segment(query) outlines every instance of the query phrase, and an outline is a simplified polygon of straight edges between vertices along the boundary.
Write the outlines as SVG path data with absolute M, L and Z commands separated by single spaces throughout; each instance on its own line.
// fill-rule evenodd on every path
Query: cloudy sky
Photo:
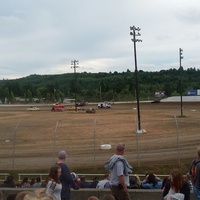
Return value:
M 159 71 L 163 69 L 179 68 L 179 48 L 183 48 L 183 56 L 182 65 L 184 69 L 192 67 L 200 68 L 200 4 L 199 0 L 94 0 L 0 0 L 0 67 L 1 71 L 0 75 L 0 79 L 11 79 L 23 77 L 33 74 L 60 74 L 73 72 L 71 65 L 71 60 L 79 60 L 79 66 L 76 72 L 89 72 L 93 73 L 104 72 L 122 72 L 127 70 L 134 71 L 133 44 L 130 33 L 130 26 L 140 27 L 140 32 L 141 36 L 136 38 L 143 41 L 137 43 L 137 52 L 138 70 L 151 71 Z

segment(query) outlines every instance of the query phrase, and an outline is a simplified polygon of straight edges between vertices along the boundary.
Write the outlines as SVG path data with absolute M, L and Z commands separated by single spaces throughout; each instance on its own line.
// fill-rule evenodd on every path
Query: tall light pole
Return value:
M 179 68 L 180 72 L 180 101 L 181 113 L 181 117 L 183 117 L 183 110 L 182 95 L 182 74 L 183 68 L 181 62 L 182 59 L 184 58 L 182 53 L 183 51 L 183 49 L 179 48 L 179 55 L 180 69 Z
M 74 81 L 75 81 L 74 85 L 75 95 L 74 94 L 75 102 L 75 112 L 77 112 L 76 98 L 76 80 L 77 82 L 76 78 L 77 80 L 76 75 L 76 68 L 78 68 L 79 62 L 78 60 L 75 60 L 71 61 L 71 68 L 74 68 Z
M 137 106 L 138 121 L 138 125 L 136 133 L 142 133 L 146 131 L 144 130 L 142 130 L 141 127 L 141 122 L 140 111 L 139 98 L 138 81 L 138 76 L 137 63 L 136 46 L 136 42 L 142 42 L 142 40 L 138 39 L 136 39 L 136 36 L 140 36 L 140 32 L 139 34 L 140 28 L 138 27 L 133 26 L 131 27 L 130 28 L 130 35 L 134 36 L 133 37 L 131 40 L 134 44 L 134 53 L 135 69 L 135 76 L 136 86 L 136 90 Z

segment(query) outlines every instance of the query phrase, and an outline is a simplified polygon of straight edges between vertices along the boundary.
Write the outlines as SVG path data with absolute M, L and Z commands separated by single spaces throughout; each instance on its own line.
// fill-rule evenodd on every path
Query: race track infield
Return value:
M 0 167 L 1 171 L 10 170 L 39 170 L 48 169 L 56 160 L 58 152 L 63 149 L 67 151 L 68 155 L 67 162 L 72 170 L 89 169 L 93 169 L 104 170 L 104 164 L 114 152 L 115 144 L 122 143 L 126 144 L 125 156 L 134 168 L 135 174 L 141 169 L 147 169 L 150 167 L 160 170 L 166 167 L 175 166 L 187 169 L 191 161 L 196 155 L 196 147 L 199 145 L 200 137 L 199 129 L 200 125 L 200 102 L 185 102 L 183 105 L 183 116 L 181 116 L 180 103 L 167 102 L 153 103 L 147 103 L 140 103 L 141 127 L 147 131 L 143 134 L 136 134 L 137 125 L 136 121 L 138 115 L 136 103 L 119 104 L 115 104 L 109 109 L 98 109 L 96 105 L 89 105 L 83 108 L 92 107 L 96 109 L 96 114 L 89 114 L 84 111 L 77 111 L 51 112 L 51 105 L 37 105 L 41 111 L 27 111 L 28 105 L 19 106 L 17 105 L 0 106 Z M 109 144 L 113 147 L 109 150 L 101 150 L 101 144 Z

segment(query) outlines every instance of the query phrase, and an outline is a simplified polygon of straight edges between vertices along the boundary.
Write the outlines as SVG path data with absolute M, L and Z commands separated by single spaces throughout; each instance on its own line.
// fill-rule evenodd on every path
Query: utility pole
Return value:
M 141 129 L 141 122 L 140 111 L 139 98 L 138 81 L 138 76 L 137 63 L 136 46 L 136 42 L 142 42 L 142 40 L 138 39 L 136 39 L 136 36 L 140 36 L 141 34 L 139 32 L 141 29 L 138 27 L 133 26 L 131 27 L 130 28 L 130 35 L 134 36 L 133 37 L 131 40 L 134 44 L 134 53 L 135 69 L 135 76 L 136 86 L 136 90 L 137 106 L 138 121 L 138 125 L 136 133 L 143 133 L 146 131 Z M 136 32 L 137 30 L 137 34 Z
M 182 95 L 182 74 L 183 68 L 181 62 L 181 61 L 184 57 L 183 56 L 183 52 L 182 54 L 183 50 L 184 49 L 179 48 L 179 55 L 180 69 L 179 68 L 180 72 L 180 101 L 181 113 L 181 117 L 183 117 L 183 110 Z
M 76 98 L 76 83 L 77 79 L 76 74 L 76 68 L 78 68 L 79 62 L 78 60 L 75 60 L 71 61 L 71 68 L 74 68 L 74 81 L 75 81 L 74 85 L 75 95 L 74 93 L 75 103 L 75 112 L 77 112 Z
M 55 96 L 56 90 L 54 85 L 54 104 L 56 101 L 55 102 L 56 99 L 56 94 Z

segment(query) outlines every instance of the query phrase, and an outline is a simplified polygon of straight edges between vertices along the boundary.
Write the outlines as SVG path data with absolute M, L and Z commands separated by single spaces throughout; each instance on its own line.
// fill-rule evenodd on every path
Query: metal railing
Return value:
M 41 181 L 44 181 L 48 175 L 47 173 L 40 173 L 42 174 L 38 173 L 19 173 L 18 176 L 18 181 L 22 181 L 24 177 L 29 177 L 29 179 L 33 178 L 40 177 Z M 95 177 L 97 176 L 98 177 L 101 179 L 104 178 L 104 174 L 86 174 L 78 173 L 76 174 L 80 177 L 79 178 L 82 176 L 84 176 L 88 179 L 91 180 Z M 138 175 L 141 179 L 142 181 L 144 178 L 145 174 L 137 174 L 137 177 Z M 168 176 L 170 175 L 155 175 L 161 178 L 163 178 Z M 136 174 L 131 174 L 128 176 L 132 176 Z
M 8 173 L 0 173 L 0 181 L 5 181 L 10 174 Z

